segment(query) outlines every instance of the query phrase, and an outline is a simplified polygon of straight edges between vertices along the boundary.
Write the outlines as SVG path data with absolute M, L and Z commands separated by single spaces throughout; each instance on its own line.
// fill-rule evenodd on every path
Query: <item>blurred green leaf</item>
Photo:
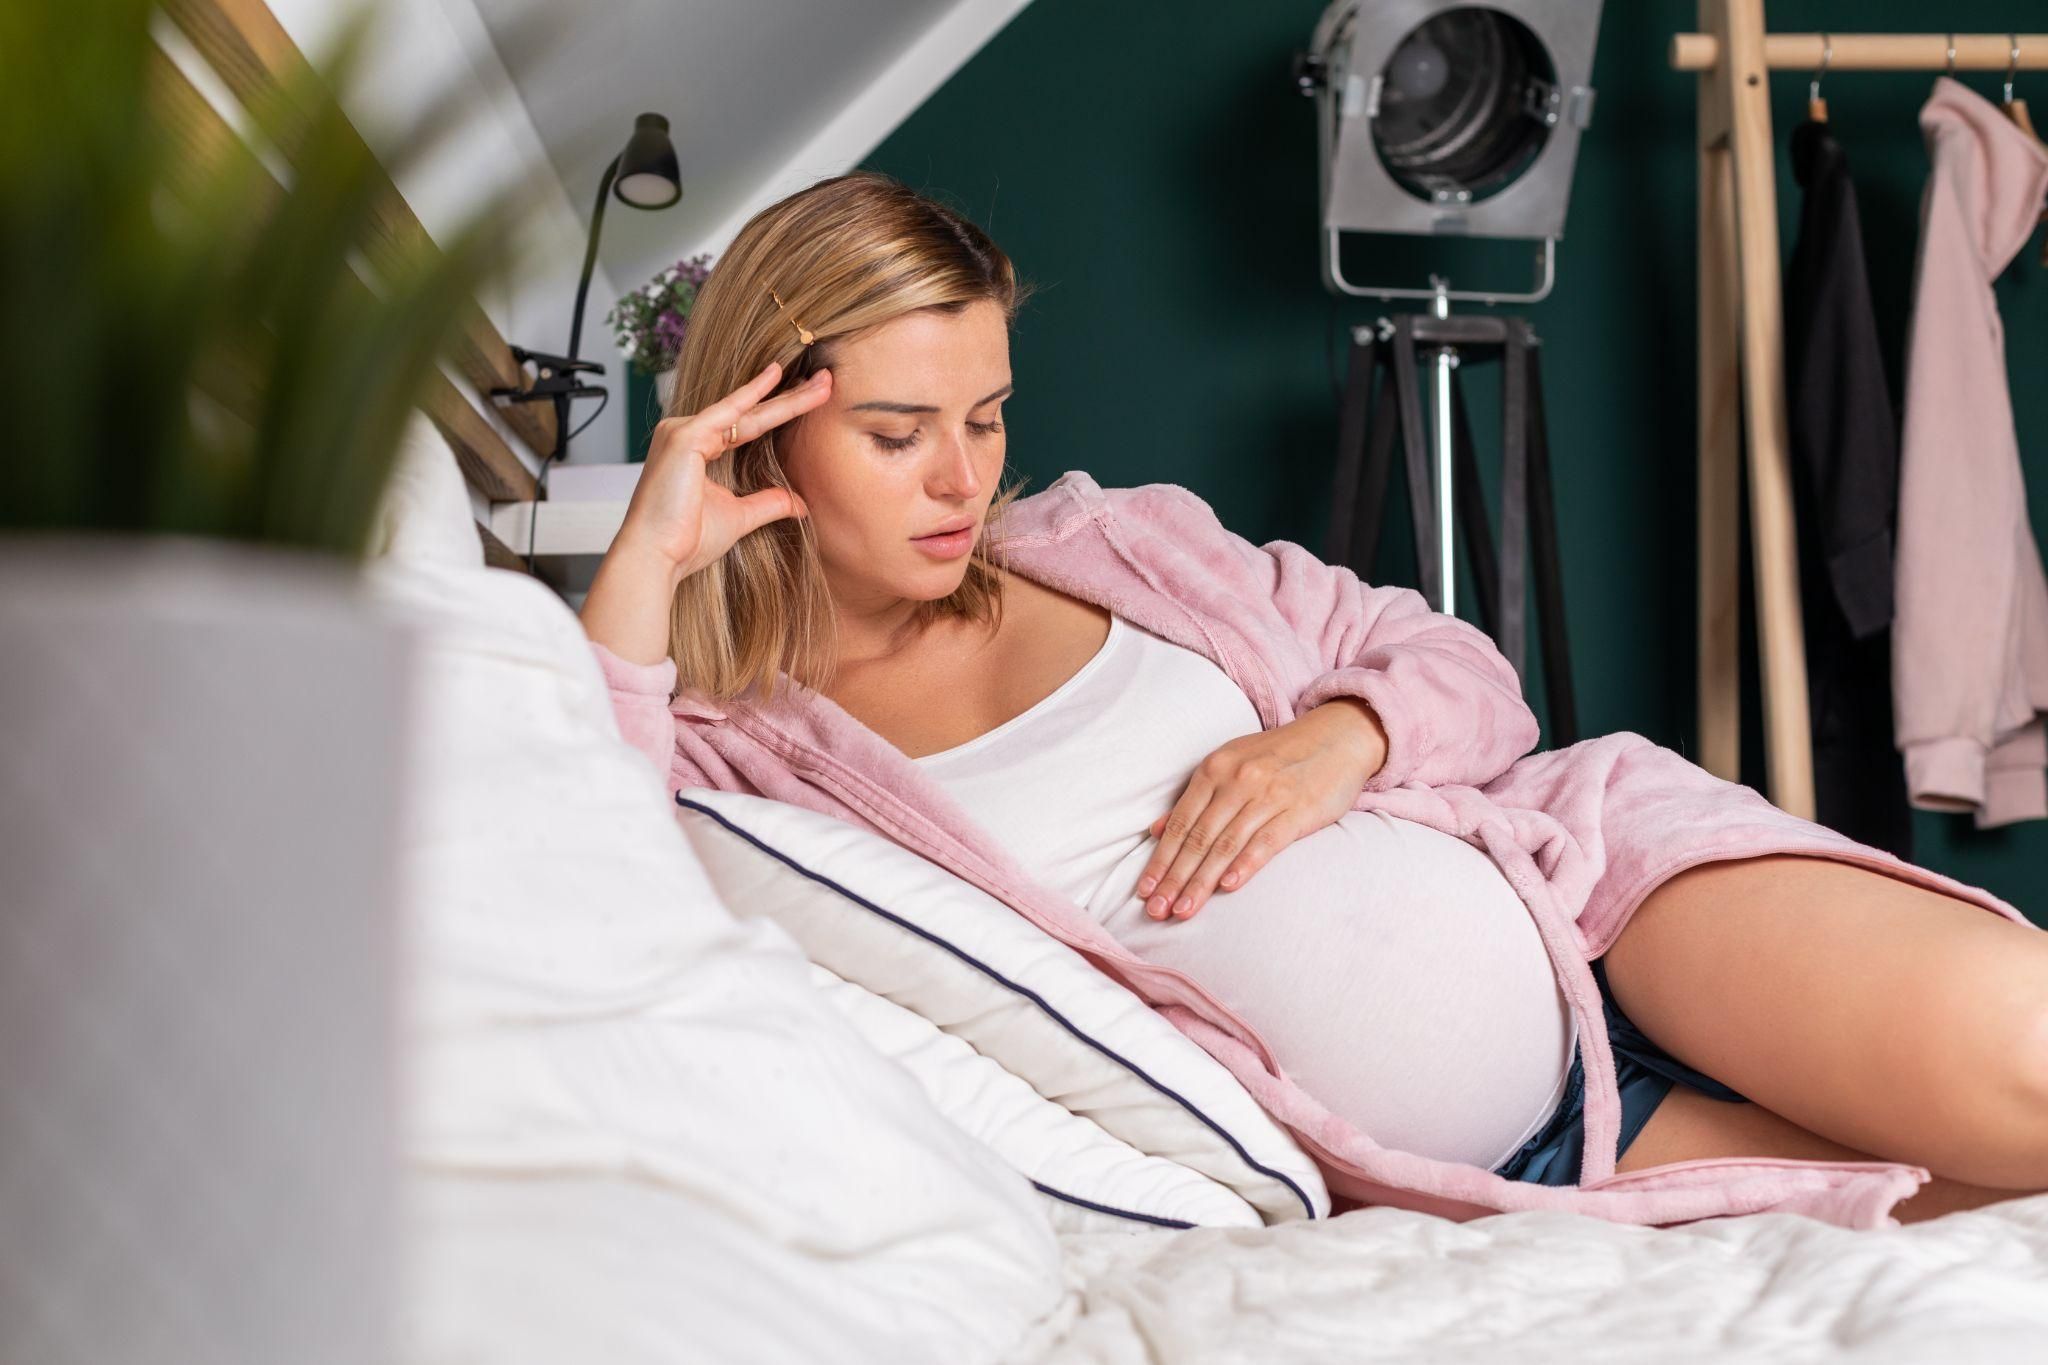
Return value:
M 510 225 L 532 205 L 541 183 L 533 171 L 490 196 L 436 243 L 394 243 L 382 210 L 393 182 L 459 126 L 465 94 L 446 90 L 385 144 L 395 148 L 380 167 L 334 94 L 355 89 L 376 19 L 372 4 L 347 16 L 328 50 L 247 109 L 250 146 L 221 146 L 201 157 L 191 127 L 173 116 L 151 22 L 166 23 L 153 0 L 5 0 L 0 13 L 0 372 L 14 387 L 6 476 L 0 479 L 0 528 L 184 534 L 302 546 L 353 558 L 362 555 L 405 421 L 478 297 L 511 265 Z M 283 185 L 264 163 L 291 167 Z

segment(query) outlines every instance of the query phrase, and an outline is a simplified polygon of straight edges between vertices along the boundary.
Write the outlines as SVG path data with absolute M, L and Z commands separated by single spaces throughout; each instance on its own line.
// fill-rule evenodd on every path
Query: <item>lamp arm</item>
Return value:
M 589 286 L 595 265 L 603 218 L 609 196 L 623 157 L 623 152 L 613 158 L 602 176 L 593 211 L 587 246 L 576 295 L 567 355 L 572 361 L 580 355 L 580 337 Z

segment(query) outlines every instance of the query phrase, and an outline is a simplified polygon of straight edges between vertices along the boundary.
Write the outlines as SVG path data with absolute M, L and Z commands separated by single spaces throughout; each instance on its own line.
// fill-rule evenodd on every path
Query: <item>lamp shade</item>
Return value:
M 1325 230 L 1537 239 L 1562 237 L 1578 139 L 1590 123 L 1594 92 L 1589 83 L 1601 6 L 1598 0 L 1493 0 L 1477 5 L 1453 0 L 1334 0 L 1319 23 L 1313 46 L 1321 108 L 1318 122 Z
M 635 129 L 621 155 L 614 191 L 622 201 L 638 208 L 654 210 L 669 207 L 682 197 L 678 159 L 670 138 L 668 120 L 658 113 L 642 113 L 637 117 Z

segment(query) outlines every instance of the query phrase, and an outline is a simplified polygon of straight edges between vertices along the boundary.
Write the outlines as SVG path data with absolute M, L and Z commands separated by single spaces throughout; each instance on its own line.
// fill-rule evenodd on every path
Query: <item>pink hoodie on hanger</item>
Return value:
M 1009 508 L 998 551 L 1013 572 L 1108 609 L 1212 660 L 1244 690 L 1269 729 L 1336 695 L 1363 697 L 1378 712 L 1390 750 L 1353 809 L 1382 811 L 1453 834 L 1491 855 L 1529 910 L 1578 1023 L 1585 1070 L 1585 1165 L 1577 1187 L 1507 1180 L 1485 1169 L 1387 1148 L 1328 1110 L 1279 1069 L 1263 1039 L 1191 976 L 1135 957 L 1070 899 L 1039 884 L 915 762 L 828 698 L 793 683 L 772 705 L 716 704 L 675 688 L 674 660 L 634 665 L 596 643 L 622 733 L 679 787 L 706 786 L 784 800 L 883 834 L 988 892 L 1133 991 L 1223 1063 L 1321 1167 L 1339 1210 L 1386 1203 L 1462 1220 L 1500 1211 L 1550 1208 L 1647 1225 L 1758 1211 L 1793 1211 L 1851 1227 L 1897 1226 L 1887 1211 L 1931 1177 L 1919 1165 L 1744 1158 L 1692 1160 L 1615 1174 L 1620 1096 L 1591 961 L 1606 951 L 1638 904 L 1662 880 L 1693 863 L 1786 851 L 1836 858 L 1952 895 L 2023 925 L 2026 917 L 1998 897 L 1791 815 L 1635 732 L 1618 732 L 1532 755 L 1539 729 L 1512 668 L 1487 635 L 1401 586 L 1375 586 L 1284 539 L 1258 546 L 1224 528 L 1205 500 L 1173 483 L 1109 489 L 1073 470 Z
M 1904 759 L 1910 801 L 1923 809 L 1972 812 L 1978 829 L 2048 816 L 2048 747 L 2041 714 L 2048 711 L 2048 580 L 2030 524 L 2008 381 L 2002 327 L 1992 283 L 2030 239 L 2048 193 L 2048 150 L 1993 103 L 1943 75 L 1919 116 L 1933 168 L 1922 199 L 1921 234 L 1908 348 L 1894 568 L 1896 609 L 1892 637 L 1895 739 Z

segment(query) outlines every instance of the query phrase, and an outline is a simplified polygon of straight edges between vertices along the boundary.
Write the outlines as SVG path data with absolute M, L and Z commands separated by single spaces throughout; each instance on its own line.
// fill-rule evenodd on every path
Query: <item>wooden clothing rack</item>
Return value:
M 1698 73 L 1698 762 L 1730 782 L 1740 780 L 1738 460 L 1746 440 L 1769 800 L 1796 817 L 1815 818 L 1815 796 L 1785 391 L 1775 164 L 1768 72 L 1777 70 L 1844 71 L 2048 70 L 2048 34 L 1767 34 L 1763 0 L 1699 0 L 1697 33 L 1677 34 L 1670 49 L 1673 68 Z

